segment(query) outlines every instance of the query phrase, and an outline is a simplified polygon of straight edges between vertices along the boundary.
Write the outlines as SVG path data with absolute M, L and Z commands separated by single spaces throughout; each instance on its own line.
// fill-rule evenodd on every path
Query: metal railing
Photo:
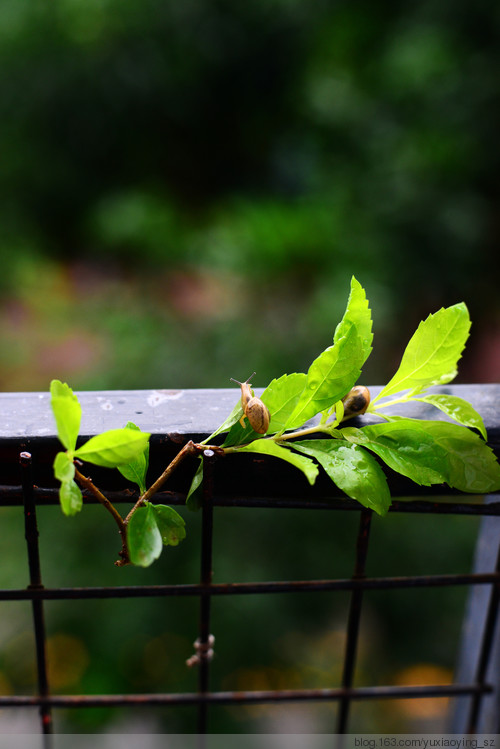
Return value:
M 37 476 L 33 476 L 32 453 L 44 476 L 44 466 L 50 466 L 56 446 L 53 434 L 40 437 L 31 425 L 31 434 L 12 435 L 0 441 L 0 454 L 5 475 L 21 477 L 18 484 L 12 481 L 0 487 L 0 505 L 23 504 L 30 583 L 26 588 L 0 590 L 0 601 L 31 601 L 37 672 L 37 693 L 31 696 L 0 695 L 0 708 L 39 707 L 41 732 L 48 738 L 54 729 L 52 712 L 59 708 L 84 708 L 106 706 L 159 706 L 196 705 L 198 712 L 197 732 L 203 734 L 209 731 L 209 710 L 212 705 L 306 702 L 329 702 L 338 704 L 336 731 L 341 734 L 353 729 L 349 721 L 351 702 L 378 699 L 468 697 L 466 732 L 473 733 L 479 730 L 482 704 L 486 695 L 498 694 L 498 676 L 495 684 L 488 676 L 488 667 L 496 638 L 500 590 L 500 551 L 490 571 L 454 574 L 366 577 L 366 559 L 370 542 L 371 512 L 352 501 L 337 496 L 325 499 L 322 488 L 305 498 L 294 496 L 304 490 L 295 480 L 287 486 L 287 472 L 282 477 L 282 496 L 269 495 L 265 479 L 271 475 L 276 486 L 276 465 L 258 464 L 261 497 L 256 495 L 254 488 L 246 492 L 240 481 L 227 489 L 227 470 L 218 473 L 217 456 L 209 449 L 203 456 L 203 497 L 201 529 L 199 582 L 190 584 L 46 588 L 43 583 L 38 542 L 37 505 L 57 503 L 57 489 L 53 486 L 41 487 Z M 52 694 L 47 665 L 44 602 L 48 600 L 87 600 L 105 598 L 137 598 L 150 596 L 164 598 L 184 596 L 196 597 L 199 602 L 198 636 L 194 661 L 198 670 L 198 690 L 187 693 L 60 695 Z M 211 629 L 211 604 L 214 597 L 327 592 L 350 591 L 350 599 L 341 684 L 330 688 L 245 691 L 212 691 L 210 687 L 211 659 L 213 644 Z M 361 614 L 365 592 L 370 590 L 426 588 L 445 586 L 486 586 L 490 592 L 486 611 L 476 613 L 481 625 L 479 652 L 472 679 L 465 683 L 413 686 L 388 685 L 354 686 Z M 354 569 L 350 578 L 218 583 L 212 583 L 214 507 L 269 507 L 287 509 L 347 511 L 359 513 Z M 429 513 L 487 517 L 500 515 L 500 497 L 490 497 L 488 503 L 470 502 L 465 495 L 447 492 L 454 495 L 445 502 L 421 496 L 412 500 L 394 500 L 390 513 Z M 169 433 L 169 440 L 175 450 L 190 437 L 210 433 L 207 428 L 195 429 L 190 423 L 183 435 Z M 169 493 L 169 504 L 179 504 L 185 501 L 181 476 L 180 487 Z M 494 448 L 498 453 L 498 427 L 489 415 L 487 424 Z M 482 385 L 481 393 L 495 402 L 500 388 Z M 165 447 L 165 438 L 157 429 L 152 439 L 152 457 L 154 461 L 155 445 Z M 213 402 L 214 391 L 194 394 L 207 404 Z M 146 394 L 128 393 L 128 401 L 144 400 Z M 107 394 L 99 398 L 123 398 L 123 393 Z M 17 467 L 11 465 L 17 448 Z M 114 496 L 119 500 L 122 493 L 117 489 Z M 251 458 L 246 469 L 252 471 Z

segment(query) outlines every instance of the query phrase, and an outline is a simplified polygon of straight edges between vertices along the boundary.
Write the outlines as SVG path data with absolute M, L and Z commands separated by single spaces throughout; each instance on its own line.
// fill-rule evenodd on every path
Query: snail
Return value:
M 232 378 L 229 379 L 241 387 L 241 403 L 244 413 L 240 420 L 240 424 L 245 428 L 245 418 L 247 418 L 250 425 L 254 431 L 260 434 L 265 434 L 269 427 L 270 415 L 268 408 L 258 397 L 252 395 L 250 380 L 255 375 L 255 371 L 246 381 L 242 383 Z
M 351 417 L 364 414 L 367 409 L 370 402 L 370 393 L 367 387 L 363 386 L 354 386 L 342 400 L 344 407 L 344 420 Z

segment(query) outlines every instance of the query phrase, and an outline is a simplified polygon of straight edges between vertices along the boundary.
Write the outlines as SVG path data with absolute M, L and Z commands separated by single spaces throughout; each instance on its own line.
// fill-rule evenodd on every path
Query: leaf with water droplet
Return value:
M 477 428 L 485 440 L 487 440 L 487 434 L 482 417 L 473 407 L 472 405 L 460 397 L 448 394 L 429 394 L 427 395 L 413 399 L 415 400 L 428 403 L 438 408 L 456 421 L 465 426 Z
M 394 421 L 372 425 L 358 429 L 351 427 L 338 430 L 343 438 L 355 444 L 361 445 L 374 452 L 392 469 L 406 476 L 418 484 L 429 486 L 433 484 L 446 483 L 450 486 L 465 492 L 481 494 L 494 492 L 500 489 L 500 467 L 493 452 L 478 435 L 465 427 L 442 421 L 428 421 L 413 419 L 399 418 Z
M 160 556 L 163 545 L 161 534 L 156 519 L 153 507 L 149 502 L 146 506 L 138 508 L 131 517 L 127 527 L 127 543 L 130 560 L 133 564 L 138 566 L 147 567 Z
M 289 375 L 284 375 L 277 379 L 273 379 L 263 393 L 261 398 L 268 408 L 271 415 L 270 425 L 268 430 L 268 434 L 272 434 L 280 431 L 284 428 L 289 417 L 294 410 L 304 390 L 308 376 L 304 373 L 293 373 Z
M 358 501 L 364 506 L 372 509 L 380 515 L 385 515 L 391 503 L 391 498 L 385 475 L 375 459 L 364 449 L 344 440 L 319 439 L 313 440 L 291 442 L 290 447 L 314 458 L 318 461 L 332 481 L 348 496 Z
M 185 520 L 170 506 L 160 504 L 158 505 L 151 505 L 155 516 L 157 525 L 161 535 L 163 544 L 176 546 L 186 537 Z
M 294 453 L 286 448 L 281 446 L 270 440 L 266 439 L 260 439 L 238 448 L 237 452 L 250 452 L 257 453 L 278 458 L 290 463 L 302 471 L 311 485 L 315 482 L 318 472 L 318 467 L 313 461 L 301 455 Z

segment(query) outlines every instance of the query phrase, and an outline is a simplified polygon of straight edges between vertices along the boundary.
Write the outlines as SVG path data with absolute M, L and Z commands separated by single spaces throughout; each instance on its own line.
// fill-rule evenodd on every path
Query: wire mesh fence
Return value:
M 366 561 L 371 539 L 372 512 L 351 501 L 334 498 L 329 500 L 280 496 L 228 496 L 217 492 L 213 478 L 217 456 L 208 449 L 203 456 L 203 496 L 200 544 L 199 582 L 158 585 L 62 587 L 45 587 L 42 576 L 36 507 L 57 503 L 57 490 L 51 487 L 43 488 L 34 480 L 31 454 L 24 449 L 17 454 L 20 483 L 0 486 L 0 505 L 23 504 L 29 583 L 25 588 L 0 589 L 0 602 L 31 601 L 37 680 L 36 693 L 31 695 L 0 694 L 0 708 L 38 709 L 40 731 L 50 742 L 50 735 L 57 730 L 56 712 L 63 708 L 125 707 L 130 708 L 195 706 L 197 711 L 196 731 L 200 734 L 210 732 L 210 711 L 216 705 L 240 706 L 261 704 L 326 703 L 336 706 L 336 732 L 342 734 L 355 729 L 351 717 L 353 704 L 373 700 L 466 698 L 467 733 L 477 732 L 485 696 L 498 692 L 498 683 L 487 677 L 496 635 L 500 590 L 500 548 L 496 554 L 496 561 L 488 571 L 430 575 L 366 576 Z M 197 669 L 197 689 L 189 692 L 168 692 L 112 694 L 57 694 L 50 683 L 47 655 L 47 635 L 44 617 L 44 604 L 48 600 L 79 601 L 114 598 L 134 600 L 148 597 L 163 599 L 190 597 L 197 600 L 199 613 L 195 651 L 188 664 Z M 223 691 L 211 689 L 212 656 L 217 647 L 212 630 L 212 604 L 215 598 L 260 595 L 335 593 L 344 591 L 350 595 L 340 684 L 307 689 L 291 684 L 289 688 Z M 361 618 L 367 591 L 443 588 L 451 586 L 484 586 L 488 591 L 488 606 L 480 618 L 480 642 L 473 677 L 466 682 L 413 685 L 384 684 L 355 686 Z M 317 510 L 348 511 L 359 515 L 352 574 L 348 577 L 321 579 L 212 582 L 214 542 L 214 507 L 234 507 L 238 508 L 265 507 L 285 511 L 291 507 L 309 512 Z M 491 497 L 488 503 L 471 502 L 456 494 L 442 501 L 418 498 L 394 501 L 389 515 L 401 513 L 500 517 L 500 497 Z M 185 500 L 181 492 L 177 498 L 172 494 L 173 503 Z
M 0 591 L 0 601 L 31 600 L 37 672 L 37 694 L 30 696 L 0 695 L 0 707 L 22 708 L 39 707 L 41 732 L 48 735 L 54 730 L 53 711 L 61 707 L 84 708 L 103 706 L 157 706 L 196 705 L 198 711 L 197 732 L 202 734 L 209 730 L 209 712 L 211 705 L 235 705 L 268 703 L 323 702 L 338 703 L 337 732 L 344 733 L 350 729 L 349 716 L 352 702 L 377 699 L 412 699 L 466 696 L 470 697 L 467 732 L 475 732 L 484 695 L 492 692 L 494 688 L 485 678 L 492 647 L 498 610 L 500 583 L 500 557 L 491 572 L 418 576 L 366 577 L 365 568 L 370 538 L 371 510 L 360 509 L 354 568 L 351 578 L 339 579 L 274 581 L 250 583 L 212 583 L 213 508 L 216 503 L 211 476 L 215 457 L 208 451 L 204 458 L 204 500 L 202 510 L 200 568 L 199 584 L 141 586 L 45 588 L 42 580 L 38 541 L 36 506 L 37 497 L 48 495 L 55 502 L 54 492 L 33 487 L 30 453 L 20 453 L 20 466 L 30 584 L 26 588 Z M 198 670 L 198 689 L 191 693 L 145 694 L 59 695 L 52 693 L 48 676 L 44 616 L 44 601 L 107 598 L 133 598 L 148 597 L 193 596 L 199 600 L 199 620 L 196 652 L 191 662 Z M 210 669 L 214 646 L 211 628 L 211 604 L 213 597 L 261 594 L 277 595 L 284 592 L 299 593 L 350 591 L 350 598 L 341 686 L 317 689 L 292 689 L 223 692 L 210 690 Z M 363 595 L 368 590 L 455 586 L 485 585 L 491 589 L 489 606 L 484 623 L 475 678 L 473 683 L 411 686 L 375 686 L 353 687 Z M 484 505 L 454 502 L 436 505 L 438 512 L 500 516 L 500 501 Z M 391 512 L 428 512 L 431 508 L 424 502 L 396 502 Z M 18 489 L 4 486 L 2 492 L 15 500 Z M 311 511 L 311 502 L 303 504 Z

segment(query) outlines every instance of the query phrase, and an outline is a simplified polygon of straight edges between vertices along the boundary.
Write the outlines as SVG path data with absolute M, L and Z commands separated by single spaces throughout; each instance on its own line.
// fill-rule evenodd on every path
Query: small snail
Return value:
M 270 415 L 268 408 L 258 397 L 252 396 L 250 380 L 255 375 L 255 371 L 246 381 L 242 383 L 232 378 L 229 379 L 241 387 L 241 402 L 244 413 L 240 420 L 240 424 L 245 428 L 245 418 L 248 418 L 249 424 L 256 433 L 263 434 L 269 429 Z
M 363 386 L 355 386 L 350 391 L 342 400 L 344 407 L 344 420 L 351 417 L 364 414 L 370 402 L 370 393 L 367 387 Z

